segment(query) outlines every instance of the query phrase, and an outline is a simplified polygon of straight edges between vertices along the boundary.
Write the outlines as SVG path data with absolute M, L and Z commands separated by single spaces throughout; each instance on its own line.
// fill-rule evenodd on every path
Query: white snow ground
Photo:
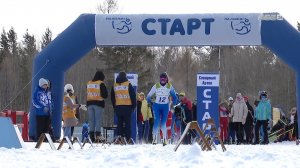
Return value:
M 284 167 L 289 168 L 300 167 L 300 145 L 298 146 L 293 142 L 274 143 L 267 145 L 226 145 L 227 151 L 223 152 L 220 145 L 217 145 L 217 150 L 209 151 L 202 151 L 198 145 L 180 145 L 176 153 L 174 150 L 175 145 L 168 145 L 163 148 L 162 144 L 154 145 L 145 144 L 141 145 L 112 145 L 104 147 L 100 145 L 90 148 L 88 144 L 81 150 L 78 144 L 74 145 L 75 150 L 69 150 L 66 143 L 61 150 L 57 151 L 51 150 L 49 144 L 43 143 L 40 149 L 35 149 L 35 143 L 31 142 L 25 142 L 26 148 L 18 149 L 14 149 L 0 148 L 0 168 L 15 168 L 26 167 L 30 168 L 61 167 L 67 168 L 84 167 L 94 167 L 101 168 L 106 167 L 113 168 L 117 167 L 156 168 L 187 167 L 185 168 L 206 166 L 210 168 L 215 167 L 264 167 Z M 54 146 L 58 147 L 57 142 Z

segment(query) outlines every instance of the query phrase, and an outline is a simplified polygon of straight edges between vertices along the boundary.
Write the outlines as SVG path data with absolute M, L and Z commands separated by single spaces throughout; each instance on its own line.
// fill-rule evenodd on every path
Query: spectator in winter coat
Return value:
M 267 92 L 263 91 L 262 91 L 260 95 L 260 101 L 258 104 L 258 105 L 255 110 L 255 118 L 256 122 L 255 127 L 255 140 L 254 144 L 259 144 L 259 131 L 261 126 L 263 126 L 263 144 L 267 144 L 269 143 L 267 131 L 268 122 L 270 121 L 271 117 L 271 105 L 267 97 Z
M 72 85 L 70 83 L 69 85 L 67 84 L 64 89 L 65 94 L 66 92 L 66 90 L 69 89 L 70 91 L 68 92 L 70 97 L 73 101 L 75 104 L 79 104 L 78 101 L 77 97 L 74 93 L 74 90 Z M 78 120 L 80 119 L 79 108 L 78 106 L 75 111 L 75 116 L 77 119 Z M 71 137 L 73 137 L 74 130 L 74 126 L 72 126 L 71 129 Z M 82 107 L 85 108 L 87 107 Z M 67 89 L 66 87 L 67 85 Z
M 248 109 L 243 97 L 241 93 L 237 93 L 235 101 L 231 109 L 230 118 L 231 116 L 234 123 L 234 126 L 237 138 L 237 145 L 241 144 L 243 141 L 243 125 L 245 124 L 248 111 Z
M 148 105 L 146 99 L 145 101 L 145 96 L 143 92 L 142 92 L 140 93 L 139 94 L 137 104 L 137 114 L 138 122 L 137 120 L 138 126 L 138 135 L 140 143 L 143 139 L 144 142 L 146 142 L 148 141 L 149 127 L 149 119 L 152 118 L 151 108 Z
M 290 140 L 294 140 L 298 139 L 298 128 L 297 115 L 297 111 L 296 107 L 293 107 L 290 112 L 290 119 L 289 128 L 293 128 L 293 130 L 291 134 L 290 132 L 289 138 Z
M 71 131 L 71 127 L 77 126 L 78 120 L 76 117 L 76 109 L 79 108 L 84 109 L 82 110 L 87 110 L 85 105 L 83 105 L 75 103 L 75 98 L 76 97 L 72 96 L 74 92 L 73 86 L 70 84 L 66 84 L 64 88 L 65 95 L 63 99 L 63 111 L 62 115 L 63 119 L 64 137 L 66 137 L 66 136 L 71 140 L 72 135 Z
M 197 99 L 195 99 L 193 103 L 193 108 L 192 106 L 193 112 L 193 121 L 197 121 Z
M 108 92 L 105 84 L 104 83 L 105 76 L 102 71 L 97 70 L 92 80 L 90 80 L 87 84 L 87 105 L 89 120 L 89 135 L 93 143 L 95 139 L 100 137 L 101 135 L 101 129 L 103 116 L 105 105 L 105 100 L 108 96 Z
M 135 91 L 132 85 L 127 79 L 127 75 L 124 71 L 120 71 L 122 72 L 119 72 L 118 76 L 111 91 L 111 99 L 113 107 L 117 116 L 117 128 L 116 133 L 119 137 L 125 135 L 126 140 L 129 141 L 131 138 L 131 115 L 134 110 L 136 107 L 136 101 L 137 99 Z M 123 124 L 125 124 L 125 130 L 123 130 Z
M 155 100 L 152 107 L 153 107 L 154 118 L 153 135 L 153 144 L 157 144 L 158 139 L 159 127 L 160 125 L 162 130 L 163 138 L 163 145 L 167 145 L 167 132 L 166 123 L 168 118 L 169 108 L 169 96 L 172 96 L 173 104 L 173 106 L 177 104 L 177 98 L 176 93 L 173 87 L 169 82 L 167 73 L 163 72 L 165 73 L 160 74 L 160 82 L 155 84 L 151 89 L 147 96 L 147 100 L 148 104 L 152 104 L 151 98 L 154 94 L 155 96 Z
M 186 95 L 185 96 L 185 92 L 181 92 L 179 95 L 180 105 L 183 110 L 185 118 L 182 118 L 181 133 L 182 134 L 186 127 L 187 123 L 191 122 L 193 117 L 192 116 L 192 101 L 188 99 Z M 191 132 L 189 132 L 185 137 L 185 139 L 183 141 L 184 144 L 189 144 L 191 143 L 190 139 L 191 141 Z
M 142 144 L 143 131 L 144 127 L 143 116 L 141 111 L 142 103 L 140 96 L 141 93 L 138 93 L 137 100 L 137 121 L 138 137 L 138 143 Z
M 229 116 L 229 125 L 228 129 L 229 131 L 229 135 L 228 140 L 232 139 L 231 140 L 231 144 L 234 144 L 236 139 L 235 129 L 234 128 L 234 124 L 232 120 L 232 117 Z M 228 98 L 228 102 L 227 109 L 228 107 L 227 111 L 230 113 L 232 108 L 233 102 L 234 104 L 234 99 L 231 97 Z
M 173 142 L 177 142 L 181 136 L 181 132 L 183 132 L 181 126 L 182 128 L 182 120 L 185 120 L 185 114 L 183 108 L 179 105 L 181 104 L 174 106 L 174 112 L 172 116 L 171 128 L 172 134 Z
M 219 108 L 220 124 L 220 137 L 223 142 L 227 142 L 228 134 L 228 123 L 229 117 L 228 117 L 229 112 L 228 112 L 225 104 L 224 102 L 219 104 Z
M 37 141 L 41 134 L 44 133 L 49 133 L 49 132 L 51 125 L 52 105 L 51 94 L 50 96 L 49 91 L 48 89 L 49 85 L 47 80 L 43 78 L 40 78 L 39 80 L 39 84 L 35 90 L 33 95 L 32 102 L 34 108 L 36 108 L 36 135 L 35 140 Z
M 246 143 L 248 144 L 252 144 L 253 134 L 253 128 L 254 116 L 254 112 L 253 108 L 250 104 L 248 100 L 248 97 L 246 96 L 244 96 L 244 99 L 246 103 L 248 110 L 248 112 L 245 125 L 244 124 L 244 128 L 246 136 Z

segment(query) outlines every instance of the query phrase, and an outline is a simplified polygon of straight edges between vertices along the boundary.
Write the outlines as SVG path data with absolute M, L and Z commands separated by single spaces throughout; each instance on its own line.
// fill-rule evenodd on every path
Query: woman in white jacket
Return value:
M 248 109 L 243 97 L 241 93 L 237 93 L 235 101 L 233 104 L 232 109 L 231 107 L 231 112 L 229 116 L 232 117 L 237 138 L 237 145 L 241 144 L 243 141 L 243 125 L 245 124 L 248 111 Z

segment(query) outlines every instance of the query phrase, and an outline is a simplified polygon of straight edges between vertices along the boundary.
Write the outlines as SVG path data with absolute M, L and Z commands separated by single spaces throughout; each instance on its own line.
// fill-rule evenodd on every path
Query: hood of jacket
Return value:
M 126 73 L 121 73 L 121 71 L 116 79 L 116 83 L 122 83 L 128 81 Z

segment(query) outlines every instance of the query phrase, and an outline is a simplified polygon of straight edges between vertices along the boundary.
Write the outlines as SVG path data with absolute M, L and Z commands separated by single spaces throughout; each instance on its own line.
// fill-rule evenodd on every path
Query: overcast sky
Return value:
M 52 31 L 54 37 L 66 28 L 82 13 L 96 13 L 97 5 L 104 1 L 102 0 L 51 0 L 47 1 L 43 0 L 0 0 L 0 28 L 8 31 L 12 25 L 13 26 L 18 35 L 19 40 L 28 29 L 30 34 L 34 34 L 39 40 L 48 26 Z M 296 5 L 297 0 L 217 0 L 118 0 L 120 14 L 144 14 L 148 13 L 157 14 L 171 14 L 216 13 L 252 13 L 275 12 L 279 12 L 285 18 L 295 27 L 296 27 L 297 22 L 300 22 L 300 12 L 299 5 Z

